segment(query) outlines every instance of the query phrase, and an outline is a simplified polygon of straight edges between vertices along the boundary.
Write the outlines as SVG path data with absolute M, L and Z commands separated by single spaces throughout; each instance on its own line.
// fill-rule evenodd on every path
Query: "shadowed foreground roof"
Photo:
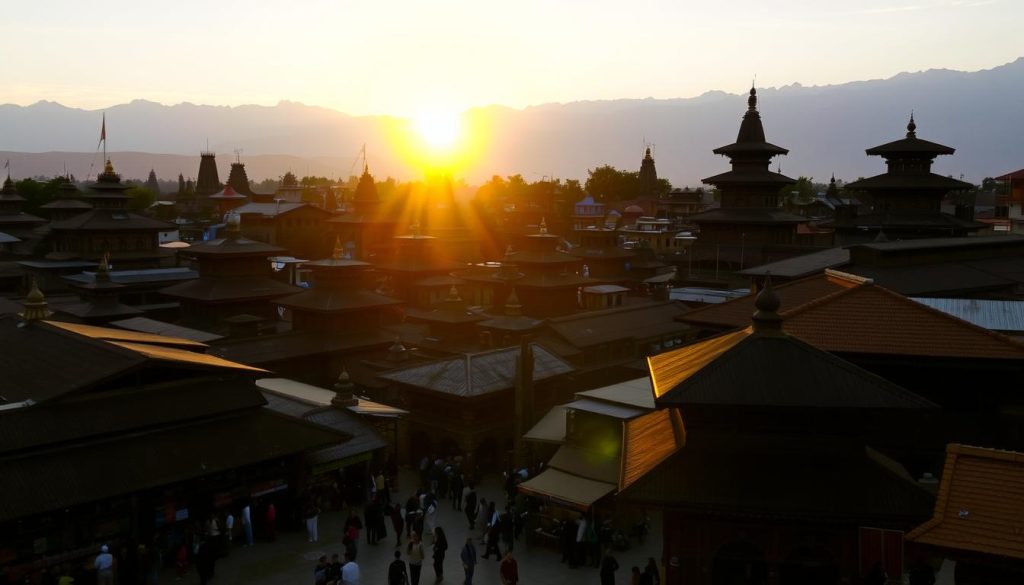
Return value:
M 289 455 L 340 442 L 346 438 L 319 426 L 295 421 L 264 408 L 260 408 L 243 414 L 207 419 L 133 433 L 110 439 L 85 441 L 43 454 L 7 457 L 0 460 L 0 521 L 113 497 L 182 481 Z M 11 414 L 0 414 L 0 426 L 4 417 Z
M 466 354 L 460 357 L 437 361 L 401 370 L 380 374 L 379 378 L 417 387 L 463 397 L 477 396 L 512 388 L 515 382 L 516 366 L 520 348 L 514 347 L 473 354 Z M 573 371 L 573 367 L 538 344 L 532 344 L 534 356 L 533 380 L 536 382 Z
M 688 444 L 618 496 L 641 505 L 743 516 L 797 518 L 812 521 L 880 521 L 902 525 L 927 516 L 933 500 L 899 464 L 869 447 L 809 443 L 805 437 L 771 439 L 764 435 L 742 436 L 688 437 Z
M 947 456 L 932 518 L 906 535 L 909 541 L 952 549 L 984 553 L 1024 560 L 1024 532 L 1020 529 L 1024 523 L 1024 453 L 951 444 L 947 448 Z

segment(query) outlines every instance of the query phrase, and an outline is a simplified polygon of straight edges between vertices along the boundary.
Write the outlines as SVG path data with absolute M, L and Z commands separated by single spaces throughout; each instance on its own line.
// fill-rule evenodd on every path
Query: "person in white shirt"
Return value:
M 113 556 L 109 553 L 109 549 L 107 545 L 102 545 L 100 551 L 94 562 L 94 567 L 97 572 L 97 581 L 98 585 L 113 585 L 113 569 L 114 561 Z
M 346 561 L 342 567 L 341 572 L 341 581 L 342 585 L 359 585 L 360 579 L 360 572 L 358 564 L 352 560 L 350 554 L 346 553 L 345 557 Z

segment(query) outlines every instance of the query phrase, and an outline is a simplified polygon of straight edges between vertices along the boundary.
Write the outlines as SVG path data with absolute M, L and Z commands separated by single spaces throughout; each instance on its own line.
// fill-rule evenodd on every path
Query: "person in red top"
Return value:
M 502 585 L 517 585 L 519 578 L 517 561 L 513 558 L 511 549 L 506 554 L 500 565 L 499 571 Z
M 272 541 L 276 540 L 276 508 L 273 502 L 270 502 L 266 509 L 265 518 L 267 535 L 269 540 Z

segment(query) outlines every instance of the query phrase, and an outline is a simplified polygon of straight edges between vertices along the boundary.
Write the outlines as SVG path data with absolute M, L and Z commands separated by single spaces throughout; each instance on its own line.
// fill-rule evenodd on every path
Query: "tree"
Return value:
M 128 207 L 131 211 L 140 212 L 146 211 L 157 199 L 157 195 L 151 190 L 145 187 L 139 186 L 133 186 L 124 193 L 132 197 L 128 203 Z
M 586 191 L 597 199 L 604 201 L 621 201 L 635 198 L 640 194 L 639 173 L 635 172 L 620 171 L 610 165 L 604 165 L 592 170 L 588 170 L 588 178 L 585 184 Z
M 585 195 L 584 190 L 579 180 L 573 179 L 566 179 L 562 187 L 562 191 L 566 199 L 572 202 L 580 201 Z
M 795 184 L 787 186 L 780 189 L 780 200 L 797 205 L 805 205 L 811 203 L 816 197 L 818 191 L 813 182 L 813 178 L 801 176 L 797 179 Z

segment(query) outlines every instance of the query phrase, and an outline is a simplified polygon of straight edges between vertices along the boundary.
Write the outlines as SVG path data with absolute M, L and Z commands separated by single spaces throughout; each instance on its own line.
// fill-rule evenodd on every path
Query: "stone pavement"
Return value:
M 334 512 L 320 515 L 320 543 L 308 543 L 305 531 L 281 533 L 275 543 L 258 542 L 251 548 L 235 547 L 228 557 L 218 560 L 213 585 L 312 585 L 313 569 L 319 556 L 337 553 L 343 558 L 342 525 L 348 513 Z M 515 545 L 514 555 L 519 565 L 521 585 L 596 585 L 600 582 L 597 569 L 586 567 L 571 569 L 560 561 L 560 555 L 554 546 L 533 545 L 528 548 L 523 536 Z M 439 507 L 437 524 L 445 529 L 450 544 L 444 563 L 444 584 L 463 584 L 464 577 L 459 554 L 469 530 L 464 514 L 451 508 L 449 500 Z M 369 545 L 362 534 L 358 548 L 357 561 L 361 571 L 361 585 L 386 585 L 387 567 L 393 559 L 394 533 L 388 521 L 388 539 L 375 546 Z M 643 546 L 633 542 L 628 550 L 614 552 L 620 568 L 616 575 L 616 583 L 626 585 L 630 584 L 630 566 L 644 567 L 648 557 L 658 558 L 660 554 L 660 518 L 652 514 L 652 532 Z M 500 585 L 498 571 L 499 561 L 479 559 L 473 585 Z M 477 489 L 478 495 L 492 501 L 504 502 L 500 476 L 486 476 Z M 392 494 L 392 501 L 404 503 L 415 483 L 413 472 L 403 471 L 400 477 L 401 492 Z M 432 585 L 434 581 L 431 547 L 427 538 L 423 543 L 427 557 L 424 561 L 420 585 Z M 194 569 L 179 582 L 173 572 L 164 572 L 160 583 L 199 583 Z M 479 544 L 480 522 L 478 518 L 476 534 L 478 554 L 483 555 L 484 547 Z M 403 561 L 406 540 L 403 535 Z

